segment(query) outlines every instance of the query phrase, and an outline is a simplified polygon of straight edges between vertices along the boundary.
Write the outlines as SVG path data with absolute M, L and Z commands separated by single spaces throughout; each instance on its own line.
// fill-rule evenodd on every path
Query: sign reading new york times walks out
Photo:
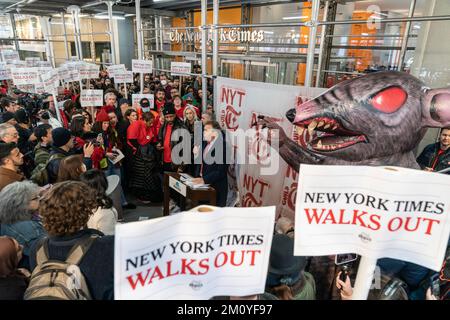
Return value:
M 80 96 L 80 103 L 82 107 L 97 106 L 103 106 L 103 90 L 82 90 Z
M 191 72 L 191 63 L 185 62 L 171 62 L 171 72 L 172 76 L 187 76 L 187 74 Z
M 339 166 L 325 166 L 301 165 L 299 172 L 299 188 L 297 192 L 295 239 L 295 255 L 310 256 L 341 254 L 352 252 L 371 259 L 390 258 L 408 261 L 436 271 L 441 269 L 449 237 L 450 225 L 449 215 L 450 207 L 450 181 L 447 175 L 397 167 Z
M 272 239 L 273 227 L 275 215 L 275 207 L 262 207 L 258 208 L 221 208 L 209 213 L 187 212 L 158 219 L 117 225 L 115 233 L 115 298 L 119 300 L 172 299 L 208 299 L 214 296 L 245 296 L 264 292 Z

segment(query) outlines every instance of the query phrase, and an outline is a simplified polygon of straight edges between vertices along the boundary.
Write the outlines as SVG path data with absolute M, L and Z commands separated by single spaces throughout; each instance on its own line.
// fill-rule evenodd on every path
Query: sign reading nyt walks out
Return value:
M 115 299 L 121 300 L 172 299 L 208 299 L 215 296 L 245 296 L 264 292 L 270 253 L 275 215 L 275 207 L 262 207 L 258 208 L 219 208 L 213 212 L 186 212 L 162 218 L 138 222 L 117 225 L 115 235 Z
M 300 256 L 316 256 L 351 253 L 356 253 L 362 256 L 355 284 L 353 299 L 366 299 L 370 288 L 377 259 L 384 258 L 398 259 L 414 263 L 436 271 L 441 269 L 449 237 L 450 227 L 449 213 L 450 209 L 450 182 L 448 175 L 396 167 L 301 165 L 299 172 L 299 187 L 297 195 L 295 222 L 295 245 L 294 254 Z

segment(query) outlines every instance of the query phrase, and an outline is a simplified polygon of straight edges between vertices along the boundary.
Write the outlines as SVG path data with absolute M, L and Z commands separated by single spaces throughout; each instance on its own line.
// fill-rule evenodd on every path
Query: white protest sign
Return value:
M 176 179 L 171 176 L 169 176 L 169 187 L 175 190 L 183 196 L 186 197 L 187 189 L 186 185 L 184 184 L 180 181 Z
M 48 92 L 45 87 L 43 83 L 39 83 L 34 85 L 34 92 L 38 94 L 43 94 L 47 92 Z
M 375 261 L 380 258 L 390 258 L 408 261 L 436 271 L 441 269 L 450 232 L 450 181 L 447 175 L 395 167 L 391 168 L 359 166 L 323 166 L 301 165 L 299 173 L 299 187 L 297 194 L 295 224 L 295 255 L 310 256 L 340 254 L 352 252 Z
M 152 73 L 153 71 L 153 61 L 149 60 L 141 60 L 133 59 L 132 62 L 132 72 L 135 73 Z
M 79 70 L 80 76 L 80 80 L 87 79 L 93 79 L 98 78 L 99 74 L 99 70 L 100 66 L 99 65 L 91 64 L 84 64 L 80 66 Z
M 121 73 L 126 72 L 126 69 L 124 64 L 119 64 L 121 65 L 114 65 L 107 67 L 107 71 L 109 75 L 110 78 L 114 78 L 116 73 Z
M 1 52 L 2 60 L 5 62 L 9 63 L 15 60 L 20 60 L 20 58 L 19 53 L 15 50 L 2 50 Z
M 38 62 L 40 62 L 40 58 L 38 57 L 29 57 L 25 58 L 25 61 L 27 65 L 27 67 L 38 67 Z
M 68 76 L 69 70 L 66 66 L 59 66 L 61 67 L 57 68 L 58 76 L 60 80 L 64 81 L 64 79 Z
M 103 106 L 103 90 L 82 90 L 80 96 L 80 103 L 82 107 L 97 106 Z
M 10 70 L 6 65 L 5 62 L 1 62 L 0 65 L 0 80 L 8 80 L 12 78 Z
M 23 92 L 34 93 L 35 89 L 35 85 L 33 84 L 27 84 L 23 85 L 19 85 L 15 86 L 18 87 L 16 88 Z
M 135 109 L 136 108 L 140 106 L 139 101 L 140 103 L 141 99 L 146 98 L 149 100 L 150 104 L 150 108 L 153 109 L 154 105 L 154 95 L 152 94 L 133 94 L 132 97 L 132 105 Z
M 127 71 L 123 72 L 116 72 L 114 78 L 115 82 L 118 83 L 133 83 L 134 81 L 133 76 L 133 72 L 131 71 Z
M 38 68 L 11 68 L 11 74 L 13 81 L 16 86 L 19 85 L 23 85 L 36 84 L 40 82 L 40 78 Z
M 20 68 L 26 68 L 27 66 L 27 65 L 25 61 L 17 60 L 12 61 L 8 62 L 8 64 L 12 69 L 13 67 Z
M 45 88 L 46 92 L 55 92 L 57 89 L 59 85 L 59 81 L 58 70 L 54 69 L 46 73 L 42 74 L 41 75 L 41 79 Z
M 39 67 L 48 67 L 52 68 L 52 63 L 49 61 L 37 61 L 36 66 Z
M 181 62 L 171 62 L 171 72 L 172 76 L 177 75 L 184 76 L 188 75 L 189 74 L 186 74 L 191 72 L 191 63 Z
M 63 78 L 64 82 L 69 82 L 80 81 L 80 74 L 78 70 L 76 69 L 71 69 L 73 70 L 68 70 L 66 75 L 64 79 Z
M 206 299 L 220 295 L 243 296 L 262 293 L 264 292 L 271 246 L 275 213 L 275 207 L 262 207 L 258 208 L 219 208 L 211 213 L 186 212 L 158 219 L 116 225 L 115 238 L 115 299 L 121 300 L 126 299 L 140 300 L 147 299 Z

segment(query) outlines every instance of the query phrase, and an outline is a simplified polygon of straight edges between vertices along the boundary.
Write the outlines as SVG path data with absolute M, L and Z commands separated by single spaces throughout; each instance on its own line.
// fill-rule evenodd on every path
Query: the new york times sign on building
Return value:
M 256 42 L 258 43 L 264 41 L 264 30 L 255 31 L 243 30 L 240 28 L 232 28 L 230 29 L 219 29 L 219 42 L 237 42 L 241 43 L 246 42 Z M 186 42 L 200 42 L 202 37 L 201 35 L 201 31 L 185 31 L 179 32 L 178 30 L 174 30 L 169 32 L 169 37 L 171 42 L 179 43 Z M 209 31 L 208 41 L 211 41 L 211 34 Z

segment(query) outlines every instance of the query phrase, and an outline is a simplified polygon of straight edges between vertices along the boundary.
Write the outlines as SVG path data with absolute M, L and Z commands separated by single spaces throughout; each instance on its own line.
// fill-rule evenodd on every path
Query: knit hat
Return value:
M 108 122 L 110 120 L 108 115 L 107 112 L 103 109 L 101 110 L 99 110 L 101 111 L 97 113 L 96 118 L 96 122 Z
M 126 103 L 129 105 L 130 105 L 130 101 L 127 99 L 123 98 L 119 100 L 118 105 L 119 106 L 120 106 Z
M 60 127 L 52 130 L 52 132 L 53 146 L 57 147 L 61 147 L 65 145 L 69 142 L 72 137 L 71 132 L 64 128 Z
M 184 97 L 183 95 L 183 100 L 193 100 L 194 98 L 193 94 L 191 93 L 186 94 Z
M 15 113 L 9 112 L 4 112 L 2 115 L 2 122 L 5 123 L 12 119 L 15 119 L 14 114 Z
M 306 258 L 301 256 L 294 256 L 294 240 L 288 236 L 283 234 L 275 234 L 273 238 L 270 256 L 269 267 L 269 273 L 277 275 L 288 275 L 297 274 L 301 272 L 305 268 L 306 264 Z
M 170 114 L 175 115 L 176 113 L 174 106 L 175 105 L 171 102 L 166 102 L 163 109 L 163 115 L 165 116 Z
M 16 148 L 17 147 L 15 143 L 0 143 L 0 161 L 9 156 L 12 150 Z
M 28 115 L 25 109 L 20 109 L 15 112 L 14 117 L 18 123 L 25 123 L 25 124 L 29 123 L 29 120 Z

